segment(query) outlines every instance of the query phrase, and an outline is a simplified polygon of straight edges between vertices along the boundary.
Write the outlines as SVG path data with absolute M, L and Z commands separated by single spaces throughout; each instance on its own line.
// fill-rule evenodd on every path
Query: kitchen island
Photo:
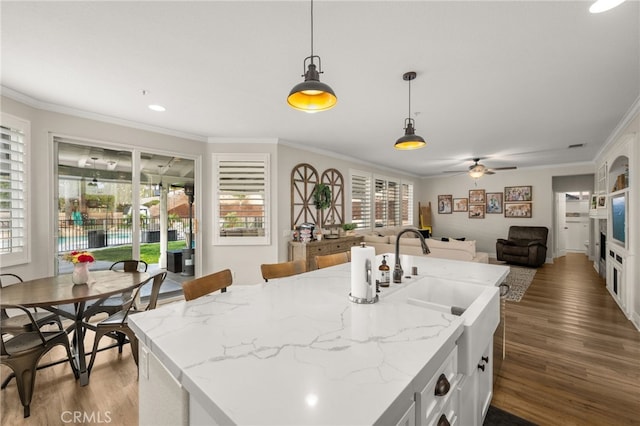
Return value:
M 465 329 L 463 317 L 407 303 L 402 297 L 387 297 L 383 288 L 379 303 L 364 305 L 349 302 L 350 264 L 337 266 L 251 286 L 232 285 L 226 293 L 215 293 L 190 302 L 178 302 L 130 318 L 130 323 L 140 340 L 140 424 L 342 425 L 369 424 L 413 424 L 431 408 L 417 396 L 444 371 L 451 388 L 441 405 L 454 406 L 455 389 L 461 378 L 457 371 L 457 342 Z M 385 291 L 391 294 L 404 287 L 415 286 L 441 270 L 443 276 L 460 274 L 465 279 L 463 268 L 473 268 L 466 277 L 486 286 L 493 298 L 499 290 L 494 287 L 505 278 L 508 267 L 402 256 L 405 271 L 416 265 L 420 273 Z M 430 386 L 425 394 L 434 393 Z

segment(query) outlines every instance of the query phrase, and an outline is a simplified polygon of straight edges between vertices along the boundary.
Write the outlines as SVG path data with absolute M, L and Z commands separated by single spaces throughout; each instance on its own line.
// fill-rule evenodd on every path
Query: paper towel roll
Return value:
M 371 301 L 375 296 L 375 249 L 372 247 L 355 246 L 351 248 L 351 295 L 354 297 Z M 367 282 L 367 260 L 371 271 L 370 279 L 372 286 Z

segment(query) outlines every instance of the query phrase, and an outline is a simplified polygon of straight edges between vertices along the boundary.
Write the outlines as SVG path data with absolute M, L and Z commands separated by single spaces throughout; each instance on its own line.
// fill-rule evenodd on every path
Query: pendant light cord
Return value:
M 311 0 L 311 9 L 310 13 L 311 19 L 311 27 L 310 25 L 311 31 L 311 64 L 315 63 L 313 61 L 314 56 L 313 56 L 314 36 L 313 21 L 313 0 Z
M 411 119 L 411 87 L 410 89 L 411 83 L 411 79 L 410 77 L 408 81 L 409 83 L 409 97 L 408 95 L 409 103 L 409 119 Z

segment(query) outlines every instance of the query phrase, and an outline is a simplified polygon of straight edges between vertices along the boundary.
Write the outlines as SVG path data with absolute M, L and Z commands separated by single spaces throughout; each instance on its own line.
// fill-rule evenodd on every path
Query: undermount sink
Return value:
M 470 374 L 474 372 L 480 359 L 488 343 L 492 341 L 493 335 L 499 322 L 500 308 L 499 288 L 432 277 L 423 277 L 415 281 L 403 285 L 403 287 L 382 295 L 383 299 L 394 301 L 403 300 L 410 304 L 445 313 L 459 315 L 463 319 L 464 331 L 458 342 L 458 366 L 461 373 Z

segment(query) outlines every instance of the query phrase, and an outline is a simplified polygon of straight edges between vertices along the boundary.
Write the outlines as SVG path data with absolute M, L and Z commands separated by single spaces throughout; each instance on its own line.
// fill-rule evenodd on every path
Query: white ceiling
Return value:
M 320 55 L 324 73 L 320 79 L 331 86 L 339 97 L 337 107 L 324 113 L 308 114 L 291 109 L 285 101 L 291 87 L 302 81 L 303 59 L 310 54 L 309 1 L 276 1 L 1 2 L 2 87 L 9 96 L 25 95 L 43 105 L 64 107 L 207 138 L 272 138 L 328 151 L 421 176 L 439 175 L 445 170 L 465 170 L 471 157 L 481 157 L 488 167 L 518 166 L 523 167 L 591 161 L 640 95 L 640 2 L 631 0 L 610 11 L 592 16 L 585 1 L 441 1 L 315 1 L 315 54 Z M 408 85 L 401 77 L 406 70 L 419 73 L 411 86 L 411 108 L 417 131 L 429 144 L 419 151 L 396 151 L 393 147 L 408 114 Z M 161 114 L 147 109 L 149 103 L 163 104 L 168 110 Z M 586 144 L 584 148 L 567 149 L 572 144 Z

